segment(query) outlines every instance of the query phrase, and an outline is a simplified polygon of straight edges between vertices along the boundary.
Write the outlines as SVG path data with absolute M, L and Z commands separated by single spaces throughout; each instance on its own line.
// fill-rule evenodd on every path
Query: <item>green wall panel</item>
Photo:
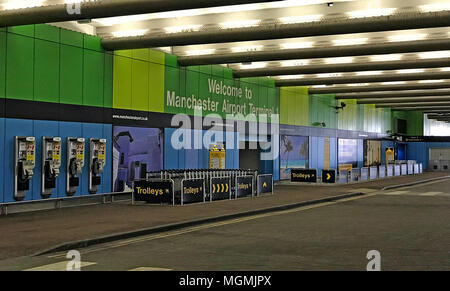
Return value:
M 46 40 L 59 43 L 60 39 L 60 28 L 54 26 L 43 24 L 36 24 L 35 27 L 35 37 L 44 40 Z
M 167 66 L 165 68 L 165 90 L 164 94 L 165 106 L 165 113 L 169 113 L 176 114 L 180 112 L 181 111 L 177 108 L 172 106 L 169 106 L 167 96 L 170 93 L 175 92 L 175 96 L 180 96 L 179 68 L 175 67 Z
M 88 50 L 84 50 L 83 80 L 83 105 L 102 107 L 104 103 L 103 99 L 104 93 L 104 84 L 103 86 L 104 78 L 104 54 L 94 51 Z
M 130 58 L 119 56 L 121 55 L 114 55 L 114 67 L 113 102 L 113 107 L 123 109 L 132 109 L 131 95 L 132 93 L 132 62 Z
M 148 71 L 149 67 L 147 62 L 133 59 L 132 62 L 132 104 L 131 108 L 134 110 L 144 111 L 148 111 L 148 99 L 149 99 L 148 95 L 149 89 L 148 79 L 149 79 L 148 75 Z
M 104 99 L 103 101 L 104 107 L 108 108 L 112 108 L 113 104 L 113 66 L 114 58 L 113 54 L 109 53 L 105 53 L 104 56 L 105 61 L 104 80 Z
M 33 100 L 33 92 L 34 48 L 34 39 L 29 37 L 9 33 L 7 37 L 7 48 L 8 52 L 7 54 L 6 87 L 6 97 L 14 99 Z
M 31 37 L 34 37 L 35 35 L 35 25 L 21 25 L 23 26 L 18 26 L 8 27 L 8 32 L 15 34 Z
M 4 98 L 5 97 L 6 81 L 6 51 L 7 53 L 6 46 L 6 33 L 2 31 L 0 31 L 0 98 Z
M 133 49 L 135 50 L 131 50 L 131 56 L 134 60 L 135 59 L 143 61 L 149 61 L 149 49 Z
M 60 31 L 60 35 L 61 43 L 67 45 L 75 46 L 83 48 L 83 41 L 84 39 L 83 34 L 73 31 L 65 29 L 61 29 Z
M 84 35 L 84 42 L 83 44 L 86 49 L 102 52 L 104 51 L 101 45 L 101 38 L 96 36 L 88 35 Z
M 60 45 L 60 101 L 61 103 L 81 105 L 83 102 L 83 49 L 81 48 L 65 45 Z
M 148 81 L 149 87 L 149 111 L 156 112 L 164 112 L 165 88 L 164 89 L 165 79 L 165 67 L 163 64 L 155 63 L 149 63 L 149 83 Z
M 34 80 L 34 101 L 51 102 L 59 102 L 59 93 L 60 75 L 59 71 L 60 55 L 60 49 L 59 44 L 53 42 L 37 39 L 35 41 L 35 57 Z
M 155 64 L 165 65 L 165 61 L 166 57 L 165 58 L 165 53 L 164 53 L 160 51 L 149 49 L 149 61 Z

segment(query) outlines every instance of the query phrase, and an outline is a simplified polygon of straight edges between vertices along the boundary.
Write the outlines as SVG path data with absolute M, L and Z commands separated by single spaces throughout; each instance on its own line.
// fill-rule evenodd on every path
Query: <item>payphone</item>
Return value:
M 66 195 L 70 196 L 74 195 L 78 186 L 80 185 L 80 180 L 79 176 L 82 172 L 82 169 L 84 165 L 85 151 L 85 138 L 67 137 L 67 163 L 66 186 Z
M 41 196 L 44 198 L 49 198 L 52 194 L 53 189 L 56 188 L 56 181 L 58 177 L 60 172 L 61 158 L 61 137 L 47 137 L 43 136 L 42 139 L 42 162 L 41 185 Z
M 15 136 L 15 151 L 14 174 L 14 199 L 18 201 L 24 200 L 26 196 L 26 191 L 28 191 L 30 187 L 29 183 L 32 178 L 34 173 L 33 170 L 35 166 L 35 137 Z
M 98 191 L 98 187 L 101 183 L 101 178 L 100 174 L 103 173 L 106 160 L 106 139 L 90 138 L 89 142 L 90 146 L 89 171 L 89 176 L 88 180 L 89 186 L 89 193 L 94 194 Z

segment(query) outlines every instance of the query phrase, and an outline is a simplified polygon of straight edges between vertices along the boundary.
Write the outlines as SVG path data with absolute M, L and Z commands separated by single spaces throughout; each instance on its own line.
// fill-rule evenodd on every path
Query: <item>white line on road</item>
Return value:
M 99 246 L 86 249 L 80 252 L 82 255 L 86 254 L 125 246 L 142 242 L 145 242 L 157 239 L 166 238 L 202 230 L 248 221 L 256 219 L 264 218 L 273 216 L 298 212 L 325 206 L 331 205 L 342 202 L 374 196 L 376 194 L 369 194 L 340 200 L 335 202 L 326 202 L 318 204 L 300 207 L 294 209 L 279 211 L 245 217 L 242 218 L 232 219 L 216 223 L 207 224 L 174 231 L 167 232 L 130 239 L 109 243 L 104 244 Z M 65 253 L 59 253 L 48 256 L 48 258 L 60 258 L 65 256 Z
M 441 194 L 443 194 L 443 192 L 427 192 L 419 194 L 421 196 L 435 196 Z
M 68 261 L 64 261 L 56 263 L 40 266 L 28 269 L 23 270 L 25 271 L 66 271 L 67 269 L 67 264 L 70 262 Z M 82 268 L 88 266 L 97 264 L 98 263 L 88 262 L 80 262 L 80 267 Z

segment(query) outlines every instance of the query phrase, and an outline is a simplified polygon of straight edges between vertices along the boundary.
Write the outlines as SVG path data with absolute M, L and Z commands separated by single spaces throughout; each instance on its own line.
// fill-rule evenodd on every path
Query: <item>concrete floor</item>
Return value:
M 381 270 L 450 270 L 450 221 L 449 217 L 450 201 L 449 179 L 417 186 L 379 192 L 345 201 L 316 205 L 278 213 L 274 213 L 155 235 L 143 237 L 96 246 L 81 250 L 81 260 L 86 265 L 82 270 L 130 270 L 138 268 L 158 268 L 176 270 L 366 270 L 367 260 L 366 255 L 369 250 L 378 250 L 381 255 Z M 65 269 L 65 253 L 38 257 L 23 257 L 0 261 L 0 270 L 23 270 L 37 267 L 43 269 Z

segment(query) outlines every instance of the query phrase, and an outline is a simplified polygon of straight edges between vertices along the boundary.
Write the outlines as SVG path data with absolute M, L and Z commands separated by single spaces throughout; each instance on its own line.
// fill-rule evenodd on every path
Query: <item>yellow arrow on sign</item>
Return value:
M 327 180 L 330 180 L 331 178 L 331 176 L 328 172 L 327 174 Z
M 169 189 L 166 189 L 166 193 L 169 193 Z
M 267 183 L 265 181 L 263 184 L 263 187 L 267 187 Z
M 226 192 L 228 192 L 229 188 L 228 184 L 225 184 L 226 188 Z
M 221 184 L 222 189 L 221 187 L 221 193 L 225 192 L 224 191 L 224 184 Z
M 217 192 L 216 191 L 215 188 L 215 184 L 213 184 L 213 193 Z

